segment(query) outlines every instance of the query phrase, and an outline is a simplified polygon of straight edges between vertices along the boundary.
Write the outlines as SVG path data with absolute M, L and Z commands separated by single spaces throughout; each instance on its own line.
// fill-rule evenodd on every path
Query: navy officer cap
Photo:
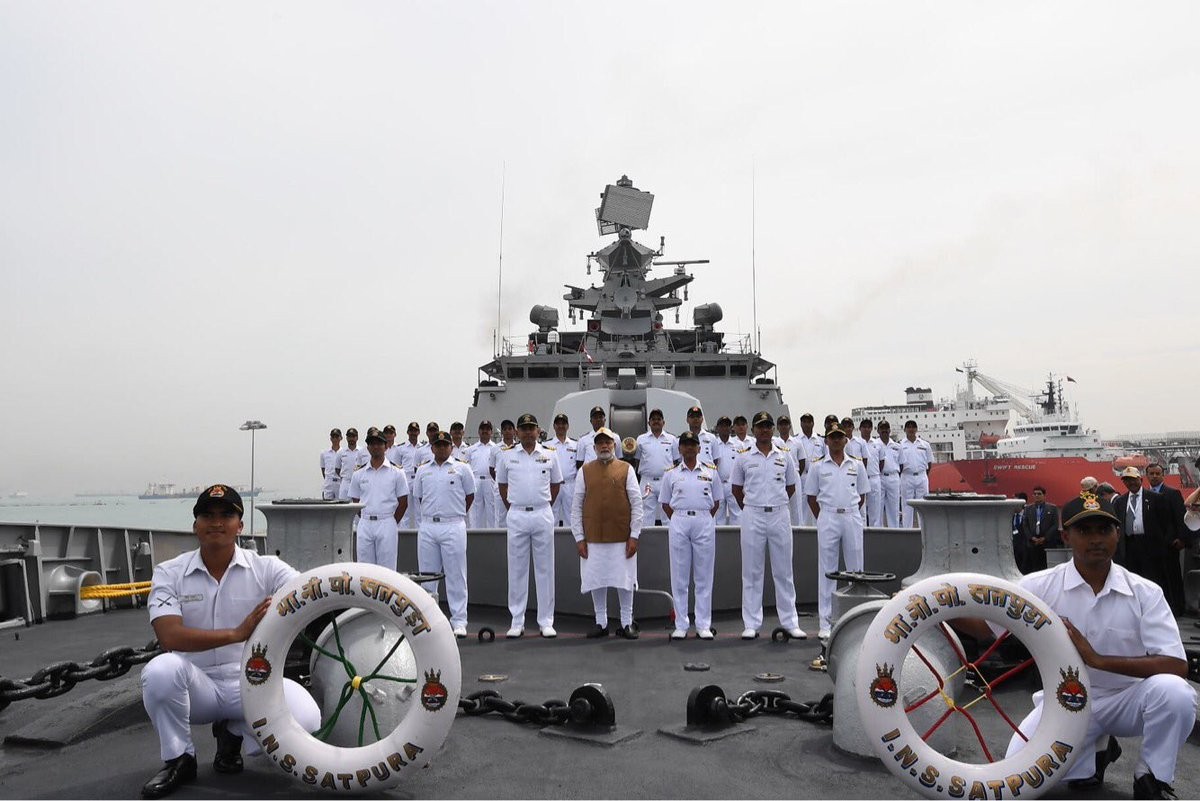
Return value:
M 239 494 L 232 486 L 221 484 L 214 484 L 201 492 L 193 508 L 194 517 L 215 506 L 228 506 L 235 510 L 240 517 L 244 512 L 243 503 Z

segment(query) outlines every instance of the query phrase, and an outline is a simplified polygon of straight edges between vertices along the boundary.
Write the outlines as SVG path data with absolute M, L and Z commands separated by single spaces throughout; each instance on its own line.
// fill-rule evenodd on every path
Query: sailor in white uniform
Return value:
M 495 524 L 497 528 L 507 528 L 507 518 L 508 508 L 502 500 L 496 480 L 497 474 L 497 467 L 501 454 L 516 447 L 516 427 L 512 420 L 504 419 L 501 423 L 501 441 L 493 452 L 489 470 L 497 489 L 494 496 L 495 510 Z
M 385 439 L 379 430 L 373 427 L 367 432 L 368 463 L 355 471 L 350 484 L 350 499 L 355 503 L 363 503 L 357 528 L 355 554 L 356 561 L 380 565 L 391 570 L 397 570 L 398 530 L 400 521 L 409 502 L 409 485 L 402 469 L 385 459 Z
M 812 465 L 826 454 L 824 437 L 814 432 L 814 416 L 810 413 L 803 413 L 800 419 L 801 433 L 796 438 L 804 447 L 806 458 L 805 468 L 800 477 L 801 482 L 805 481 Z M 807 526 L 815 526 L 815 520 L 805 498 L 800 502 L 800 525 Z
M 572 506 L 571 528 L 580 558 L 581 593 L 591 593 L 596 624 L 588 636 L 592 638 L 606 636 L 608 632 L 607 594 L 610 587 L 616 588 L 620 609 L 620 628 L 617 634 L 627 639 L 637 639 L 639 635 L 633 627 L 633 597 L 637 584 L 637 548 L 642 525 L 643 498 L 634 471 L 629 463 L 616 459 L 616 434 L 604 427 L 594 433 L 593 444 L 596 458 L 584 464 L 577 475 Z
M 826 573 L 837 571 L 840 551 L 848 571 L 861 572 L 863 568 L 863 530 L 862 507 L 869 484 L 866 468 L 861 461 L 845 452 L 848 440 L 841 428 L 834 428 L 825 436 L 827 455 L 812 466 L 805 487 L 807 504 L 816 520 L 818 544 L 818 561 L 817 568 L 819 639 L 828 640 L 831 628 L 832 600 L 837 581 L 826 577 Z
M 905 440 L 900 442 L 899 465 L 901 472 L 902 527 L 908 528 L 917 524 L 914 518 L 914 509 L 909 505 L 908 500 L 925 498 L 929 491 L 928 474 L 932 467 L 934 459 L 931 447 L 928 442 L 917 436 L 917 423 L 910 419 L 904 424 Z
M 883 419 L 879 424 L 878 429 L 880 436 L 881 474 L 880 478 L 882 494 L 881 502 L 882 510 L 882 524 L 890 528 L 898 527 L 900 523 L 900 469 L 899 464 L 900 444 L 891 437 L 890 423 Z
M 351 427 L 346 430 L 347 447 L 340 452 L 338 469 L 340 479 L 338 499 L 345 500 L 350 499 L 350 481 L 354 471 L 368 462 L 370 457 L 366 449 L 358 447 L 358 433 L 356 428 Z
M 711 458 L 707 458 L 703 450 L 703 439 L 701 453 L 698 457 L 701 463 L 712 463 L 717 465 L 720 479 L 725 495 L 721 497 L 716 519 L 716 525 L 736 525 L 741 510 L 732 511 L 738 506 L 732 496 L 730 478 L 735 455 L 735 447 L 741 451 L 740 444 L 732 438 L 732 419 L 726 415 L 722 415 L 717 418 L 715 426 L 715 440 L 710 447 L 708 453 Z M 699 437 L 702 432 L 692 431 Z
M 141 672 L 143 703 L 158 735 L 164 766 L 141 788 L 143 797 L 159 799 L 196 778 L 197 772 L 191 725 L 212 723 L 218 746 L 213 768 L 220 773 L 242 772 L 241 742 L 249 730 L 243 719 L 240 685 L 243 645 L 269 610 L 272 594 L 299 573 L 276 556 L 263 556 L 237 545 L 242 529 L 243 504 L 239 494 L 229 485 L 213 485 L 202 492 L 193 508 L 194 530 L 200 547 L 155 565 L 147 606 L 156 637 L 165 652 L 151 660 Z M 321 725 L 321 711 L 309 693 L 297 683 L 283 679 L 284 700 L 299 726 L 310 733 Z M 268 655 L 282 671 L 283 654 Z M 261 753 L 252 737 L 248 753 Z
M 589 418 L 592 430 L 580 437 L 577 443 L 576 458 L 576 470 L 586 462 L 597 458 L 592 444 L 596 432 L 605 425 L 606 415 L 604 409 L 598 405 L 590 410 Z
M 320 454 L 320 463 L 323 486 L 322 491 L 322 499 L 327 500 L 333 500 L 337 498 L 340 485 L 339 468 L 342 436 L 340 428 L 333 428 L 329 435 L 331 446 Z
M 465 453 L 467 446 L 464 440 L 465 427 L 462 422 L 456 421 L 450 425 L 450 433 L 452 444 L 451 457 L 461 461 L 466 461 Z
M 412 421 L 406 426 L 407 441 L 393 447 L 387 455 L 388 460 L 402 468 L 410 487 L 415 479 L 418 451 L 423 443 L 419 441 L 420 426 L 416 421 Z M 400 522 L 400 529 L 411 530 L 417 527 L 413 512 L 413 508 L 409 506 Z
M 440 425 L 433 420 L 426 424 L 426 439 L 417 449 L 415 456 L 415 463 L 413 479 L 414 481 L 416 471 L 422 465 L 433 460 L 432 447 L 432 440 L 440 430 Z M 419 500 L 414 497 L 410 497 L 410 518 L 413 524 L 413 528 L 418 528 L 421 519 Z
M 858 443 L 866 469 L 870 490 L 866 497 L 863 509 L 865 513 L 864 526 L 882 527 L 882 489 L 880 464 L 882 447 L 878 439 L 873 437 L 873 421 L 864 417 L 859 424 L 859 429 L 853 439 Z
M 569 418 L 565 413 L 557 413 L 553 419 L 554 439 L 551 443 L 564 480 L 553 505 L 553 511 L 556 527 L 566 527 L 570 525 L 572 497 L 577 469 L 576 463 L 577 441 L 568 436 Z
M 548 638 L 558 636 L 553 626 L 555 594 L 554 525 L 551 507 L 562 483 L 562 475 L 554 452 L 538 443 L 538 422 L 534 415 L 526 413 L 518 418 L 517 426 L 520 442 L 514 447 L 500 450 L 496 463 L 496 477 L 501 499 L 507 509 L 508 551 L 508 604 L 513 624 L 505 636 L 515 638 L 523 635 L 528 593 L 530 556 L 532 551 L 537 597 L 537 619 L 541 635 Z
M 451 626 L 456 637 L 465 638 L 467 631 L 467 547 L 466 518 L 473 501 L 476 488 L 470 464 L 452 457 L 453 439 L 449 432 L 439 431 L 432 441 L 432 460 L 418 467 L 411 495 L 419 499 L 421 512 L 417 543 L 418 568 L 423 573 L 444 573 Z M 427 582 L 422 585 L 437 600 L 438 582 Z
M 470 466 L 476 489 L 474 501 L 469 510 L 469 525 L 471 529 L 497 528 L 496 511 L 498 500 L 494 478 L 492 473 L 495 455 L 499 450 L 499 446 L 492 441 L 493 425 L 489 420 L 482 420 L 478 427 L 478 441 L 470 445 L 466 450 L 466 460 Z
M 681 435 L 678 444 L 681 463 L 665 472 L 660 489 L 659 501 L 668 519 L 671 582 L 675 616 L 672 639 L 685 639 L 689 628 L 689 583 L 695 578 L 695 626 L 700 639 L 713 640 L 711 623 L 712 589 L 715 561 L 716 516 L 724 491 L 718 471 L 714 465 L 699 462 L 699 438 L 690 431 Z
M 679 459 L 676 437 L 663 431 L 664 415 L 660 409 L 652 409 L 648 415 L 649 431 L 639 436 L 636 440 L 635 458 L 638 462 L 638 477 L 640 482 L 643 501 L 642 526 L 663 526 L 666 518 L 659 501 L 659 492 L 663 476 Z
M 798 487 L 802 489 L 807 471 L 807 450 L 800 439 L 792 435 L 790 417 L 786 415 L 780 415 L 775 422 L 778 434 L 773 440 L 775 446 L 789 454 L 797 468 L 798 482 Z M 804 493 L 798 489 L 789 500 L 789 516 L 792 526 L 799 526 L 802 518 L 801 507 L 807 506 L 804 497 Z
M 742 507 L 741 527 L 743 639 L 756 639 L 763 620 L 762 596 L 766 553 L 769 549 L 775 588 L 777 614 L 781 625 L 792 638 L 804 639 L 807 635 L 798 625 L 792 564 L 793 560 L 792 533 L 787 505 L 790 497 L 796 490 L 797 478 L 795 462 L 772 444 L 773 418 L 768 412 L 760 411 L 754 415 L 755 447 L 734 462 L 731 474 L 734 498 Z

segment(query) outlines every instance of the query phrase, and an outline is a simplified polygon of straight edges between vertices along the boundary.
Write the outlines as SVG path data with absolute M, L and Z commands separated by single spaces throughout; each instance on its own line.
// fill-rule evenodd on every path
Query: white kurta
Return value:
M 637 587 L 637 554 L 630 558 L 625 557 L 626 542 L 594 543 L 588 542 L 588 559 L 580 558 L 581 593 L 588 593 L 594 589 L 609 587 L 631 590 Z M 634 472 L 631 468 L 626 476 L 626 491 L 631 509 L 630 538 L 639 538 L 643 515 L 642 495 Z M 576 542 L 584 541 L 583 518 L 583 503 L 586 496 L 586 486 L 582 468 L 577 473 L 571 512 L 571 529 Z

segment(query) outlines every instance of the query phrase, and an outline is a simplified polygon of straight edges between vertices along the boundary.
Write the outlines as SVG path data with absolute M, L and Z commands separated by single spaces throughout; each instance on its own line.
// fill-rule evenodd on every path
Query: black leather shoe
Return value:
M 639 638 L 639 633 L 632 625 L 628 625 L 618 629 L 618 635 L 629 640 L 635 640 Z
M 162 769 L 143 785 L 141 793 L 144 798 L 161 798 L 173 792 L 182 785 L 195 780 L 197 773 L 197 765 L 195 757 L 187 752 L 180 756 L 166 761 Z
M 592 639 L 608 637 L 609 633 L 609 630 L 607 626 L 602 626 L 597 624 L 586 634 L 586 638 Z
M 1095 757 L 1096 773 L 1089 778 L 1068 781 L 1068 788 L 1075 792 L 1089 792 L 1100 788 L 1103 784 L 1107 766 L 1118 760 L 1122 753 L 1121 747 L 1115 737 L 1110 736 L 1105 749 L 1096 752 Z
M 243 768 L 243 762 L 241 751 L 243 738 L 228 732 L 227 721 L 220 721 L 213 724 L 212 731 L 217 740 L 217 750 L 213 764 L 214 770 L 220 773 L 232 774 L 241 772 Z
M 1173 788 L 1164 782 L 1160 781 L 1150 772 L 1134 778 L 1133 795 L 1134 799 L 1167 799 L 1173 801 L 1178 798 Z

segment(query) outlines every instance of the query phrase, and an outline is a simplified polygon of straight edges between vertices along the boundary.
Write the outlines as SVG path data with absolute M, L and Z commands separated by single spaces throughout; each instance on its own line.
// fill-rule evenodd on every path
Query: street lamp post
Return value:
M 252 441 L 251 458 L 250 508 L 250 537 L 253 538 L 254 534 L 254 508 L 255 486 L 254 468 L 255 464 L 255 431 L 268 428 L 265 424 L 257 420 L 248 420 L 240 426 L 239 430 L 251 432 Z

